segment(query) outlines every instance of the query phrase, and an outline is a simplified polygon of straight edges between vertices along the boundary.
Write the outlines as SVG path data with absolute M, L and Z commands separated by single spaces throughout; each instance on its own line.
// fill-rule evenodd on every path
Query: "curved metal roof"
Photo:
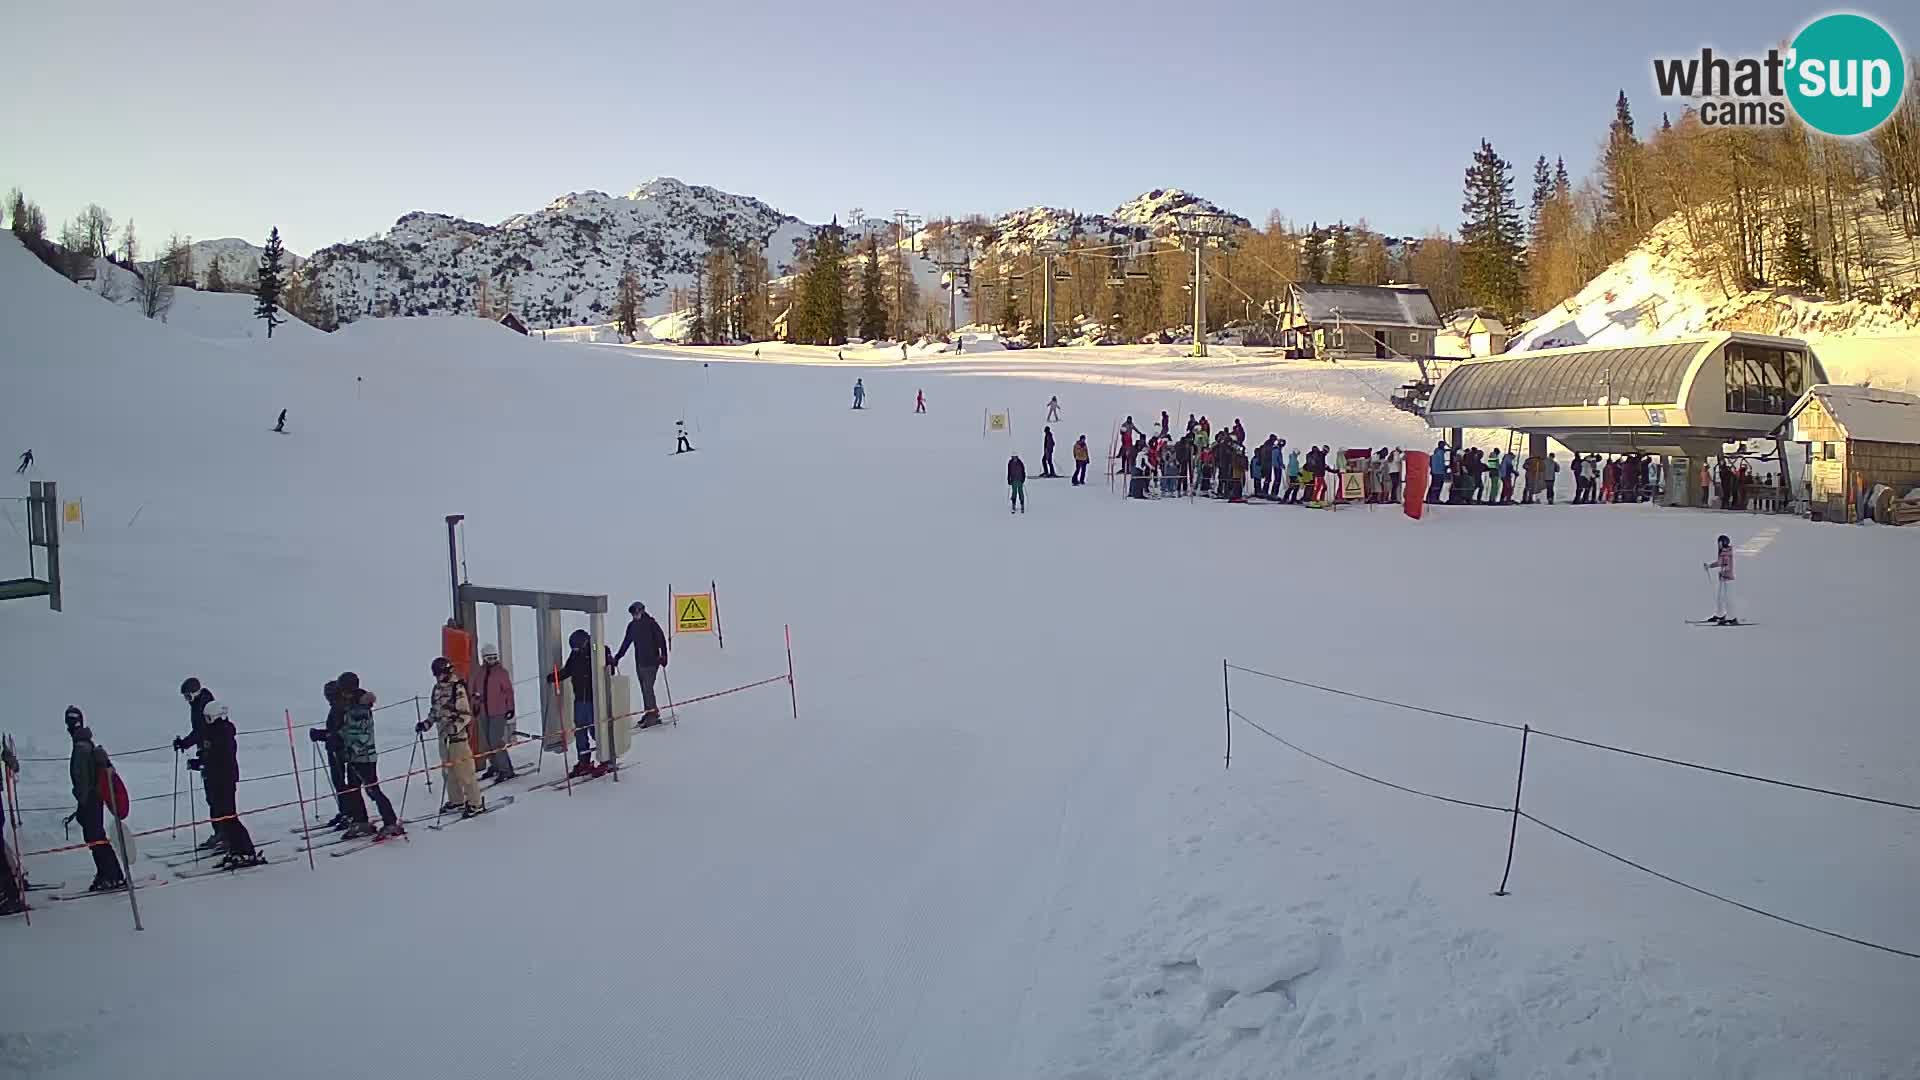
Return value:
M 1593 349 L 1583 348 L 1518 354 L 1504 359 L 1463 364 L 1451 370 L 1435 389 L 1429 413 L 1539 408 L 1578 407 L 1602 402 L 1607 397 L 1633 404 L 1678 404 L 1686 376 L 1705 345 L 1716 342 L 1718 337 L 1701 337 L 1654 344 Z

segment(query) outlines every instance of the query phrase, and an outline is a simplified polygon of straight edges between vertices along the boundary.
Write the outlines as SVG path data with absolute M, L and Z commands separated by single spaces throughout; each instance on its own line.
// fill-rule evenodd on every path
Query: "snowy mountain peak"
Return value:
M 1227 213 L 1222 208 L 1208 200 L 1178 188 L 1166 188 L 1149 191 L 1117 207 L 1111 216 L 1117 222 L 1156 228 L 1171 223 L 1173 215 L 1180 212 Z M 1251 223 L 1236 215 L 1229 215 L 1244 227 Z

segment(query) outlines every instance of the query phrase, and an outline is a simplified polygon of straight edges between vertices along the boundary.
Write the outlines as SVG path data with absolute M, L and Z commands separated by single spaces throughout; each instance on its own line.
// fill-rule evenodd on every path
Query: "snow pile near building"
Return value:
M 1651 879 L 1523 823 L 1510 896 L 1495 898 L 1509 818 L 1425 801 L 1334 772 L 1242 726 L 1222 770 L 1221 660 L 1810 783 L 1907 798 L 1920 778 L 1910 712 L 1895 683 L 1854 673 L 1902 670 L 1920 601 L 1912 532 L 1627 507 L 1446 511 L 1418 524 L 1387 508 L 1322 511 L 1117 498 L 1099 464 L 1117 422 L 1197 413 L 1306 445 L 1426 445 L 1430 434 L 1371 388 L 1393 365 L 1300 363 L 1248 355 L 1185 359 L 1177 347 L 1000 351 L 878 362 L 803 347 L 665 350 L 544 342 L 474 318 L 383 319 L 260 346 L 177 334 L 75 289 L 0 236 L 0 428 L 87 509 L 88 528 L 66 534 L 67 612 L 19 601 L 0 609 L 8 726 L 20 741 L 24 846 L 61 844 L 68 784 L 61 710 L 79 703 L 138 798 L 137 826 L 168 820 L 185 675 L 204 678 L 242 727 L 243 810 L 294 797 L 285 729 L 321 722 L 320 682 L 350 667 L 380 696 L 381 772 L 395 778 L 415 749 L 414 710 L 448 610 L 444 514 L 465 513 L 471 580 L 662 602 L 668 583 L 719 581 L 726 643 L 678 637 L 666 690 L 683 700 L 785 672 L 791 622 L 799 718 L 779 684 L 682 708 L 680 725 L 637 734 L 620 781 L 519 794 L 512 808 L 389 846 L 143 891 L 144 934 L 131 931 L 124 898 L 61 902 L 0 925 L 8 963 L 0 1074 L 71 1080 L 155 1072 L 214 1080 L 321 1080 L 373 1072 L 445 1077 L 1093 1077 L 1912 1076 L 1920 1066 L 1916 963 L 1776 924 Z M 1726 894 L 1911 950 L 1920 891 L 1915 817 L 1536 739 L 1528 761 L 1527 806 L 1544 820 Z M 1499 807 L 1514 794 L 1512 734 L 1234 675 L 1233 708 L 1334 761 Z M 1727 631 L 1683 625 L 1707 601 L 1699 565 L 1720 530 L 1742 545 L 1741 598 L 1759 624 Z M 1090 487 L 1037 479 L 1044 402 L 1059 396 L 1058 463 L 1083 432 L 1097 455 Z M 289 856 L 300 817 L 290 807 L 251 816 L 253 836 Z M 1029 464 L 1028 513 L 1009 514 L 1003 469 L 1014 452 Z M 85 884 L 85 858 L 30 857 L 37 879 Z M 387 790 L 415 816 L 442 794 L 391 778 Z M 521 679 L 537 677 L 528 618 L 513 642 Z M 1011 435 L 982 432 L 988 410 L 1012 410 Z M 699 452 L 671 454 L 682 419 Z
M 1514 337 L 1511 351 L 1586 344 L 1631 344 L 1713 330 L 1739 330 L 1805 339 L 1813 345 L 1833 382 L 1868 382 L 1900 389 L 1920 389 L 1920 290 L 1897 291 L 1889 302 L 1824 302 L 1775 288 L 1727 295 L 1712 277 L 1693 271 L 1694 256 L 1677 215 L 1655 228 L 1644 241 L 1566 301 L 1526 324 Z

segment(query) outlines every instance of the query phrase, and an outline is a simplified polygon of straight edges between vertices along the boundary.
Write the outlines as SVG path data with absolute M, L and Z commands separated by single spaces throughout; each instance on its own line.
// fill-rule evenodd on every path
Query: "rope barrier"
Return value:
M 1229 706 L 1228 715 L 1309 758 L 1343 773 L 1403 792 L 1443 802 L 1488 810 L 1526 820 L 1554 834 L 1624 865 L 1692 892 L 1777 922 L 1871 949 L 1911 959 L 1920 959 L 1920 953 L 1846 934 L 1782 915 L 1690 883 L 1604 848 L 1545 821 L 1517 806 L 1505 807 L 1459 799 L 1417 789 L 1382 779 L 1339 764 L 1305 749 L 1282 737 Z M 1502 891 L 1495 895 L 1505 895 L 1503 880 Z
M 1663 873 L 1601 847 L 1545 822 L 1525 811 L 1520 811 L 1519 816 L 1555 834 L 1632 868 L 1688 890 L 1778 922 L 1865 947 L 1912 959 L 1920 959 L 1920 952 L 1909 951 L 1855 937 L 1783 916 L 1708 890 Z
M 1656 762 L 1817 794 L 1911 811 L 1920 811 L 1920 805 L 1758 775 L 1645 752 L 1560 734 L 1536 727 L 1530 729 L 1533 735 Z M 1230 669 L 1281 682 L 1342 696 L 1416 712 L 1519 732 L 1522 726 L 1380 698 L 1229 664 Z
M 1387 787 L 1411 794 L 1448 803 L 1493 811 L 1504 814 L 1511 814 L 1511 808 L 1476 802 L 1424 791 L 1398 784 L 1348 768 L 1311 752 L 1289 741 L 1248 718 L 1237 710 L 1229 710 L 1233 715 L 1247 725 L 1303 755 L 1339 771 Z

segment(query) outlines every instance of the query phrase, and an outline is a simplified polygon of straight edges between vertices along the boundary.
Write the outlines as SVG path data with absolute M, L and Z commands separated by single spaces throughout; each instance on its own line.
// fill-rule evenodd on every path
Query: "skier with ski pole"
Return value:
M 1733 626 L 1739 625 L 1739 620 L 1735 617 L 1731 592 L 1734 578 L 1733 549 L 1729 537 L 1723 534 L 1718 537 L 1716 558 L 1702 566 L 1716 582 L 1716 614 L 1706 622 L 1716 625 Z

